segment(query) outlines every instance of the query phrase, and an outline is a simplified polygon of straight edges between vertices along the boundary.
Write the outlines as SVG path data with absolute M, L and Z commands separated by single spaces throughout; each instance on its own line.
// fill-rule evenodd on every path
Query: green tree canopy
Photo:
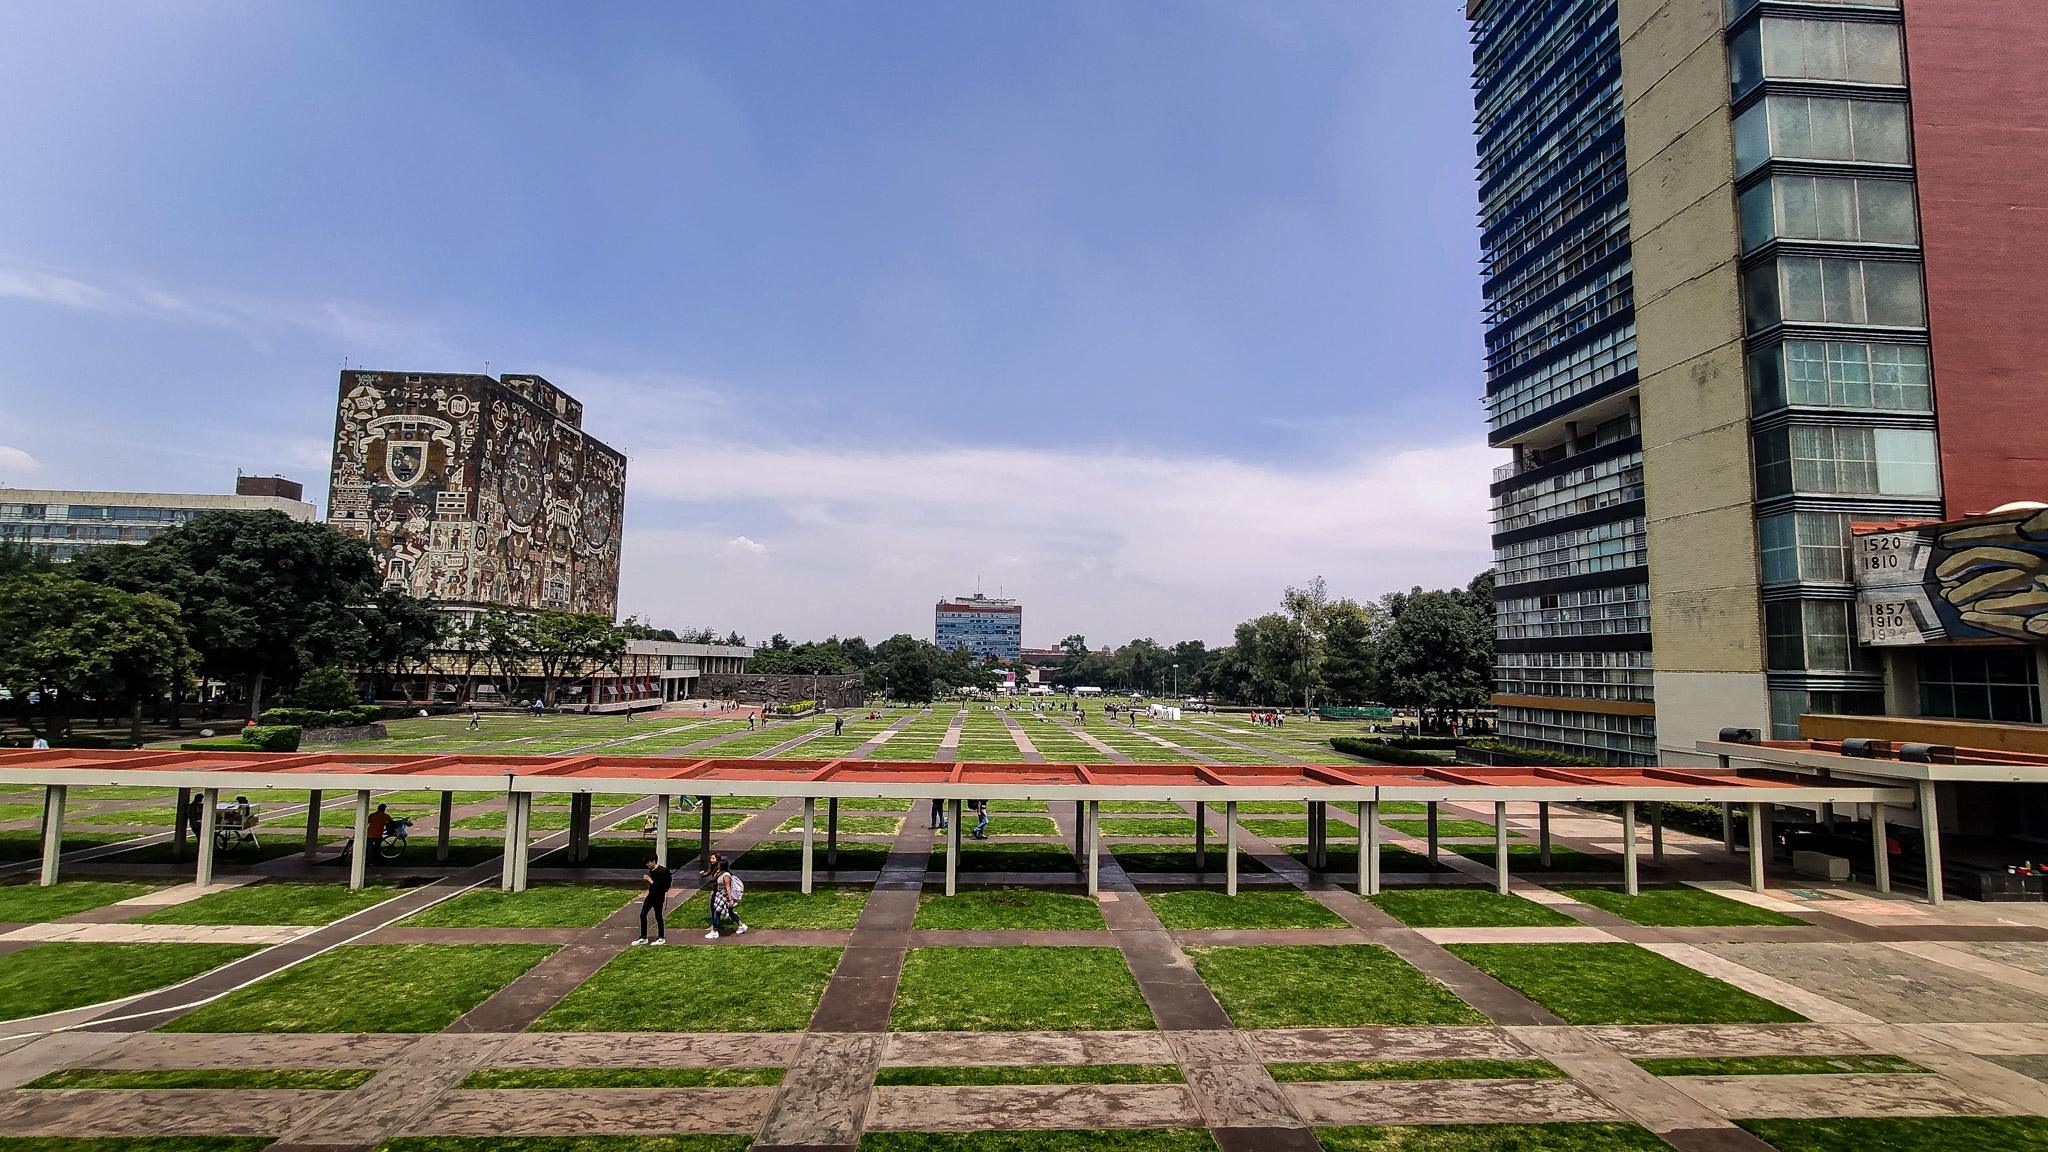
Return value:
M 174 604 L 156 595 L 130 593 L 56 573 L 20 574 L 0 582 L 0 680 L 24 700 L 30 691 L 40 692 L 51 714 L 67 725 L 71 707 L 82 697 L 127 701 L 131 707 L 131 734 L 139 744 L 142 700 L 181 687 L 194 660 Z

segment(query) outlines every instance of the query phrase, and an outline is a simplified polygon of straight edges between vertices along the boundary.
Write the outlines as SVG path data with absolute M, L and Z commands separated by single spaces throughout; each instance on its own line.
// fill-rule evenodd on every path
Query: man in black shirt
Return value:
M 665 931 L 664 908 L 666 896 L 671 886 L 672 878 L 670 870 L 653 858 L 649 858 L 643 880 L 647 889 L 640 916 L 640 938 L 633 942 L 634 946 L 648 944 L 665 945 Z M 650 911 L 654 916 L 655 934 L 651 941 L 647 933 L 647 922 Z

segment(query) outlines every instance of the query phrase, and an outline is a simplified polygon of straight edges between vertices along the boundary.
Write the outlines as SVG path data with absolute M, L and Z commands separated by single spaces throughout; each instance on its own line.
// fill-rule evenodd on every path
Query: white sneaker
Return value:
M 704 939 L 714 941 L 720 939 L 720 933 L 714 929 L 714 930 L 707 932 Z
M 744 935 L 748 930 L 748 926 L 742 923 L 738 926 L 735 935 Z
M 664 946 L 666 943 L 665 938 L 658 938 L 649 942 L 651 946 Z
M 650 942 L 645 938 L 640 938 L 631 942 L 631 946 L 639 946 L 648 944 Z

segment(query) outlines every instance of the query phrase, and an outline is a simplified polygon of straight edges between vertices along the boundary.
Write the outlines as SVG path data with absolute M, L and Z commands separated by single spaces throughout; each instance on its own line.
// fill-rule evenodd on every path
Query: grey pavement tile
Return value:
M 1090 1084 L 993 1087 L 881 1087 L 873 1090 L 866 1119 L 868 1131 L 1082 1130 L 1086 1129 L 1175 1127 L 1203 1124 L 1189 1089 L 1182 1085 L 1124 1085 Z
M 1260 1058 L 1268 1063 L 1289 1063 L 1339 1061 L 1386 1062 L 1434 1059 L 1529 1059 L 1532 1053 L 1503 1029 L 1492 1027 L 1379 1027 L 1351 1029 L 1295 1029 L 1254 1031 L 1243 1034 Z
M 1174 1062 L 1176 1057 L 1167 1033 L 1156 1032 L 1015 1032 L 993 1037 L 987 1034 L 946 1032 L 934 1033 L 889 1033 L 881 1062 L 886 1066 L 1015 1066 L 1077 1064 L 1141 1064 Z
M 1667 1078 L 1667 1083 L 1720 1114 L 1732 1118 L 1811 1118 L 1845 1116 L 1877 1117 L 1902 1116 L 1995 1115 L 2007 1110 L 1980 1098 L 1940 1076 L 1909 1074 L 1873 1075 L 1788 1075 Z
M 1471 1123 L 1615 1121 L 1618 1112 L 1581 1086 L 1562 1080 L 1476 1080 L 1468 1081 L 1296 1082 L 1282 1086 L 1301 1117 L 1314 1126 Z
M 551 1136 L 753 1132 L 759 1126 L 775 1094 L 774 1088 L 571 1089 L 450 1090 L 432 1112 L 415 1120 L 404 1130 L 410 1135 Z
M 1898 1023 L 2035 1023 L 2048 1022 L 2048 1000 L 1932 964 L 1877 944 L 1726 944 L 1702 946 L 1706 951 L 1884 1021 Z

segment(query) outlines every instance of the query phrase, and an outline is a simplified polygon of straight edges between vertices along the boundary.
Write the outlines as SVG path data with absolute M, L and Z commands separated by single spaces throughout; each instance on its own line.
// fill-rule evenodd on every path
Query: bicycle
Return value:
M 404 818 L 398 818 L 391 821 L 384 835 L 374 845 L 379 859 L 394 860 L 403 856 L 409 845 L 409 828 L 412 820 Z

